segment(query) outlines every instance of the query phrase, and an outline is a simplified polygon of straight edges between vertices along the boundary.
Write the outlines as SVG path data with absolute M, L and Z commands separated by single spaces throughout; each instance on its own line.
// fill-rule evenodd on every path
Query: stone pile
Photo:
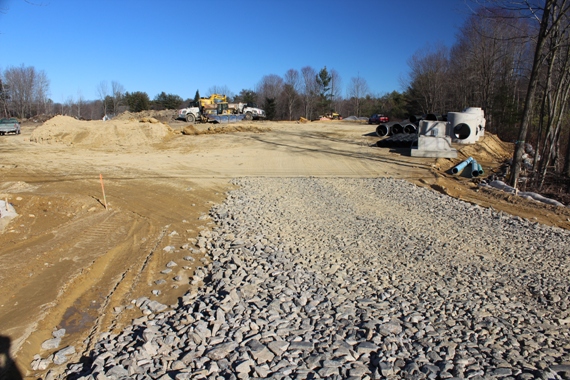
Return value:
M 191 283 L 205 282 L 197 291 L 188 292 L 177 306 L 169 307 L 145 297 L 133 301 L 145 314 L 117 335 L 104 333 L 94 349 L 81 363 L 67 365 L 66 379 L 236 379 L 259 378 L 286 379 L 442 379 L 455 378 L 488 379 L 570 378 L 570 243 L 570 233 L 460 201 L 395 179 L 319 179 L 313 178 L 267 179 L 250 178 L 235 181 L 241 188 L 230 193 L 225 203 L 210 210 L 217 228 L 197 238 L 197 248 L 207 248 L 212 262 L 197 270 Z M 170 267 L 184 263 L 171 262 Z

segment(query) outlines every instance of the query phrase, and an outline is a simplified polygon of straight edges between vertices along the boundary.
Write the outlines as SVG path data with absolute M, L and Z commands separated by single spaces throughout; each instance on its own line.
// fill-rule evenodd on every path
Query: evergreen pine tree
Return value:
M 330 93 L 331 89 L 329 85 L 333 77 L 328 73 L 326 66 L 317 74 L 316 79 L 317 84 L 319 87 L 319 108 L 321 115 L 325 115 L 330 111 L 331 101 L 332 94 Z

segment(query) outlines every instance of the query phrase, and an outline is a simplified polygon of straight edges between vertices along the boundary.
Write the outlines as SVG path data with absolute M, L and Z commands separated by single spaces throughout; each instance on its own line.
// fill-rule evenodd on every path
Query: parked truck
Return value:
M 257 107 L 256 103 L 228 103 L 226 95 L 214 94 L 209 97 L 202 97 L 198 102 L 194 101 L 190 102 L 188 107 L 178 110 L 178 119 L 183 119 L 190 123 L 201 122 L 210 122 L 227 123 L 242 120 L 254 120 L 265 119 L 266 116 L 265 111 Z
M 16 118 L 4 118 L 0 119 L 0 135 L 4 135 L 9 133 L 20 134 L 21 132 L 21 128 L 20 124 Z

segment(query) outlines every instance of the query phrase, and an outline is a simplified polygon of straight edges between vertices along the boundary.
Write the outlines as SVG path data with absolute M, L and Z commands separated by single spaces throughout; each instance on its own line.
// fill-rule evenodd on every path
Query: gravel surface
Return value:
M 68 365 L 66 375 L 71 378 L 92 379 L 237 379 L 258 378 L 290 379 L 459 378 L 486 379 L 570 378 L 570 310 L 569 232 L 473 205 L 395 179 L 250 178 L 236 180 L 239 189 L 230 193 L 226 201 L 210 212 L 218 227 L 212 231 L 203 231 L 185 259 L 191 261 L 197 249 L 207 249 L 212 260 L 197 271 L 191 283 L 204 285 L 188 292 L 178 306 L 166 306 L 147 296 L 132 302 L 146 314 L 117 335 L 105 333 L 85 362 Z M 173 261 L 167 266 L 185 265 Z

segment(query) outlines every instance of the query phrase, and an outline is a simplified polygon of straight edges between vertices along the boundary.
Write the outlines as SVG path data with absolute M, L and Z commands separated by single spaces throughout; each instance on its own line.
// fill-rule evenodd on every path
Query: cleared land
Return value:
M 470 179 L 450 176 L 445 172 L 463 157 L 474 156 L 490 174 L 510 153 L 510 147 L 489 135 L 475 146 L 463 147 L 458 160 L 412 158 L 395 151 L 375 147 L 374 127 L 354 122 L 318 122 L 301 124 L 293 122 L 244 123 L 234 126 L 199 125 L 189 129 L 186 123 L 168 121 L 169 125 L 141 115 L 125 115 L 115 120 L 86 122 L 58 116 L 42 124 L 24 123 L 21 136 L 0 136 L 0 197 L 14 205 L 19 216 L 4 227 L 0 239 L 0 335 L 11 338 L 11 352 L 24 376 L 38 378 L 29 366 L 33 356 L 42 352 L 41 343 L 50 337 L 54 328 L 65 328 L 67 332 L 61 346 L 74 345 L 79 353 L 88 348 L 84 341 L 101 331 L 119 329 L 140 313 L 138 309 L 115 312 L 140 296 L 149 296 L 158 274 L 173 257 L 165 248 L 194 244 L 201 230 L 210 227 L 205 216 L 212 205 L 224 199 L 232 178 L 253 176 L 272 177 L 397 177 L 475 203 L 550 225 L 570 229 L 570 209 L 545 205 L 498 192 L 479 188 Z M 173 303 L 189 289 L 187 285 L 176 287 L 165 283 L 156 299 L 165 304 Z M 105 210 L 99 178 L 103 174 L 109 210 Z M 177 273 L 183 280 L 192 276 L 192 268 L 181 270 Z

